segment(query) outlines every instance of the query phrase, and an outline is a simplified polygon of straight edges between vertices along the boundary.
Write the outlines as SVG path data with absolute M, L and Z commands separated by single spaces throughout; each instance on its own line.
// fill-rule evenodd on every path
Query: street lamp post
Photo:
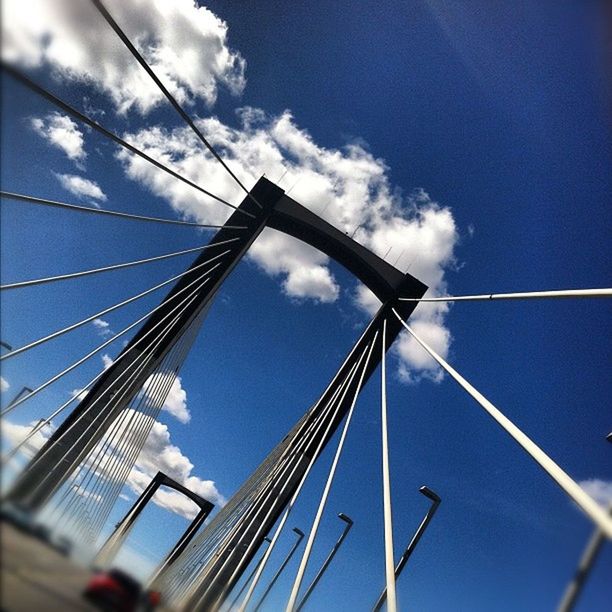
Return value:
M 32 393 L 32 389 L 24 385 L 21 389 L 10 402 L 6 407 L 5 410 L 11 407 L 25 395 Z
M 605 535 L 600 528 L 595 528 L 579 562 L 579 564 L 572 581 L 568 584 L 558 608 L 558 612 L 570 612 L 572 611 L 595 562 L 606 539 Z M 606 437 L 607 442 L 612 442 L 612 431 Z M 612 502 L 608 507 L 608 512 L 612 517 Z
M 314 578 L 311 584 L 310 584 L 303 597 L 296 607 L 296 612 L 298 612 L 304 605 L 334 557 L 353 525 L 352 519 L 343 513 L 339 513 L 338 517 L 346 523 L 344 530 L 332 548 L 328 556 Z
M 422 486 L 418 491 L 433 502 L 422 521 L 399 560 L 394 571 L 396 580 L 398 578 L 426 529 L 429 523 L 432 519 L 438 507 L 441 502 L 441 498 L 434 492 L 426 486 Z M 373 612 L 378 612 L 382 607 L 386 599 L 387 592 L 385 587 L 382 592 L 373 608 Z
M 261 606 L 280 575 L 297 549 L 305 534 L 299 528 L 293 528 L 293 530 L 298 536 L 294 544 L 270 582 L 260 599 L 254 608 L 253 612 L 257 612 Z
M 606 539 L 605 535 L 600 529 L 595 528 L 580 560 L 578 567 L 572 580 L 567 587 L 559 606 L 557 612 L 571 612 L 574 608 L 577 600 Z M 607 510 L 612 517 L 612 503 Z

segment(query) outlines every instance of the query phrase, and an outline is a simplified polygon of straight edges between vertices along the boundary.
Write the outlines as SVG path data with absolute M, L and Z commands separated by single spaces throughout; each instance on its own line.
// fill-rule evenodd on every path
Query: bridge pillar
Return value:
M 386 320 L 386 351 L 401 331 L 401 325 L 390 309 L 394 308 L 404 318 L 408 318 L 417 302 L 398 301 L 397 297 L 421 297 L 428 288 L 408 275 L 398 289 L 397 296 L 383 304 L 361 337 L 354 346 L 344 364 L 335 375 L 326 391 L 269 456 L 273 461 L 264 460 L 263 465 L 277 466 L 281 455 L 285 464 L 285 474 L 291 474 L 291 478 L 282 477 L 269 481 L 263 478 L 255 490 L 261 496 L 248 510 L 249 519 L 237 525 L 217 546 L 214 554 L 203 566 L 197 578 L 191 585 L 187 585 L 179 601 L 179 609 L 211 611 L 233 588 L 293 495 L 313 455 L 319 456 L 347 414 L 358 383 L 358 376 L 354 377 L 337 410 L 325 412 L 326 407 L 334 394 L 359 360 L 368 346 L 375 343 L 364 377 L 364 384 L 379 365 L 382 354 L 382 323 Z M 236 521 L 232 514 L 245 511 L 241 504 L 233 504 L 234 500 L 254 498 L 252 483 L 247 481 L 198 538 L 198 543 L 203 542 L 208 535 L 215 537 L 215 529 L 227 522 L 231 524 Z M 310 436 L 307 445 L 303 446 L 304 432 L 318 418 L 322 424 L 315 435 Z M 161 581 L 157 586 L 164 595 L 164 585 Z
M 239 262 L 266 225 L 275 204 L 284 193 L 279 187 L 261 178 L 250 193 L 262 205 L 261 209 L 248 195 L 210 242 L 208 247 L 193 263 L 188 274 L 182 277 L 168 294 L 156 312 L 148 318 L 135 336 L 121 352 L 119 357 L 103 374 L 84 398 L 34 457 L 17 479 L 5 499 L 31 512 L 37 512 L 61 486 L 102 439 L 105 433 L 124 409 L 128 407 L 143 385 L 193 321 L 211 302 L 222 283 Z M 182 290 L 189 286 L 196 287 L 207 275 L 209 280 L 201 286 L 194 300 L 176 316 L 175 309 L 189 293 Z M 210 268 L 201 265 L 213 256 L 228 250 L 232 250 L 218 260 L 220 264 L 209 273 Z

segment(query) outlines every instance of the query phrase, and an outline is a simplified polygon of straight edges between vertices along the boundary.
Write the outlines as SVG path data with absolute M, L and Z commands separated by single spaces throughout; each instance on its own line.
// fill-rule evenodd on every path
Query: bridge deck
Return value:
M 80 596 L 91 575 L 90 571 L 77 565 L 40 540 L 17 529 L 8 523 L 0 522 L 0 536 L 2 565 L 0 573 L 0 606 L 3 612 L 31 612 L 37 610 L 63 610 L 67 612 L 85 612 L 96 611 Z

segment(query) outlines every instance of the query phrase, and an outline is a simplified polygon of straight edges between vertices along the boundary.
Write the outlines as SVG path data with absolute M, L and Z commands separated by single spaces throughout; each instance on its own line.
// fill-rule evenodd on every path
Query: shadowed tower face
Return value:
M 201 254 L 77 407 L 33 459 L 7 496 L 10 500 L 33 511 L 39 510 L 60 488 L 100 442 L 111 425 L 135 400 L 145 384 L 186 335 L 195 335 L 218 289 L 265 227 L 273 228 L 293 236 L 317 248 L 341 264 L 372 290 L 383 304 L 323 394 L 239 490 L 212 522 L 168 569 L 158 576 L 157 585 L 168 597 L 190 609 L 207 609 L 225 596 L 236 582 L 292 495 L 311 460 L 319 455 L 349 409 L 350 399 L 356 392 L 359 377 L 354 374 L 361 368 L 364 383 L 376 368 L 382 355 L 381 328 L 386 320 L 386 349 L 393 343 L 402 325 L 391 313 L 392 307 L 406 320 L 417 303 L 398 301 L 398 296 L 421 298 L 428 288 L 409 274 L 405 275 L 328 223 L 287 196 L 279 187 L 262 177 Z

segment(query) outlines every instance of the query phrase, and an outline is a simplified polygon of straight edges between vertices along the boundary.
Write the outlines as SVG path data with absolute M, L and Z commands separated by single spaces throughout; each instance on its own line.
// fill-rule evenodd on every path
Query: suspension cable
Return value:
M 153 357 L 155 353 L 156 347 L 168 333 L 173 323 L 170 323 L 155 340 L 156 344 L 148 347 L 148 352 L 146 349 L 117 376 L 115 382 L 117 382 L 127 374 L 129 374 L 127 379 L 116 392 L 117 403 L 129 392 L 132 381 L 136 379 Z M 182 311 L 183 313 L 195 299 L 202 286 L 209 280 L 205 279 L 201 282 L 201 286 L 193 290 L 189 296 L 185 298 L 169 313 L 163 318 L 166 319 L 172 315 L 177 309 L 182 308 L 181 312 L 173 317 L 175 321 L 179 319 Z M 74 446 L 78 444 L 86 436 L 91 428 L 95 426 L 104 427 L 111 416 L 113 411 L 109 411 L 101 424 L 96 424 L 95 420 L 89 423 L 84 430 L 74 442 Z M 40 454 L 28 465 L 25 471 L 28 472 L 39 462 L 44 459 L 46 453 L 44 448 Z M 64 436 L 75 426 L 84 415 L 83 413 L 75 422 L 71 423 L 61 435 Z M 102 394 L 95 398 L 88 408 L 91 409 L 105 396 Z M 32 493 L 35 494 L 48 478 L 44 476 Z M 65 456 L 72 449 L 67 449 L 60 460 L 61 462 Z M 141 364 L 139 362 L 139 357 L 145 357 Z M 164 320 L 157 322 L 156 327 L 158 327 Z M 149 332 L 153 332 L 153 327 Z M 133 366 L 137 366 L 136 370 Z
M 56 106 L 86 124 L 90 127 L 126 149 L 144 159 L 158 168 L 178 179 L 217 201 L 251 218 L 256 218 L 252 214 L 230 203 L 200 186 L 138 149 L 103 126 L 60 99 L 46 89 L 30 80 L 27 76 L 2 60 L 0 66 L 12 77 L 31 90 L 43 97 Z
M 240 605 L 239 612 L 243 612 L 251 598 L 265 567 L 268 559 L 295 503 L 318 456 L 331 429 L 333 422 L 333 417 L 327 424 L 324 431 L 324 435 L 320 438 L 315 451 L 312 455 L 304 472 L 300 478 L 299 483 L 287 506 L 270 544 L 266 551 L 266 555 L 251 584 L 244 599 Z M 337 402 L 329 402 L 336 405 L 330 407 L 328 414 L 332 413 L 337 414 L 352 384 L 354 377 L 359 369 L 368 349 L 367 345 L 359 358 L 359 361 L 354 364 L 344 380 L 344 388 Z M 311 440 L 320 431 L 323 426 L 322 418 L 314 432 L 311 436 Z M 289 477 L 290 481 L 297 467 L 298 466 L 295 466 Z M 259 529 L 258 534 L 265 523 L 265 518 Z M 251 549 L 255 540 L 252 540 L 250 547 Z M 268 511 L 269 516 L 273 508 Z M 219 599 L 223 598 L 223 593 Z
M 612 517 L 609 517 L 605 509 L 601 506 L 537 445 L 449 364 L 416 334 L 402 319 L 395 309 L 392 309 L 395 315 L 409 333 L 446 372 L 509 434 L 548 474 L 564 491 L 589 517 L 604 532 L 608 538 L 612 538 Z
M 551 298 L 595 298 L 612 297 L 612 288 L 598 288 L 596 289 L 558 290 L 508 293 L 486 294 L 482 294 L 462 296 L 447 296 L 424 298 L 399 298 L 400 301 L 417 302 L 437 302 L 460 301 L 501 300 L 526 299 Z
M 277 461 L 273 463 L 270 470 L 262 476 L 263 486 L 256 490 L 244 514 L 235 519 L 235 523 L 228 529 L 224 524 L 230 521 L 226 518 L 225 523 L 220 524 L 217 529 L 220 533 L 215 535 L 216 542 L 223 538 L 227 541 L 231 538 L 233 533 L 256 513 L 255 506 L 268 498 L 270 489 L 278 479 L 280 475 L 284 475 L 289 469 L 290 463 L 304 448 L 307 442 L 308 435 L 315 431 L 326 414 L 325 410 L 333 406 L 339 394 L 348 380 L 348 374 L 337 387 L 326 404 L 324 412 L 307 426 L 304 434 L 300 436 L 296 449 L 285 448 L 282 452 Z M 186 566 L 191 565 L 190 576 L 196 571 L 201 562 L 194 564 L 199 552 L 197 549 L 182 565 Z M 169 587 L 165 591 L 168 597 L 178 589 L 180 576 L 176 575 L 170 580 Z M 213 542 L 199 555 L 201 560 L 206 556 L 208 551 L 215 542 Z M 262 559 L 262 563 L 266 563 L 269 556 Z M 259 580 L 260 571 L 255 577 Z M 233 509 L 237 512 L 239 504 Z M 349 373 L 355 369 L 354 364 Z M 248 498 L 248 494 L 243 498 Z M 231 514 L 229 518 L 234 518 Z
M 64 409 L 77 399 L 77 395 L 68 400 L 48 417 L 42 420 L 34 427 L 31 430 L 25 438 L 2 458 L 2 464 L 11 459 L 21 447 L 25 445 L 33 436 L 45 426 L 50 424 L 54 418 L 63 412 Z M 139 339 L 134 343 L 133 347 L 137 347 L 142 342 L 160 325 L 174 313 L 186 300 L 183 300 L 169 312 Z M 94 385 L 104 374 L 104 370 L 100 372 L 81 389 L 81 393 Z M 194 281 L 174 294 L 176 296 L 183 292 L 193 285 L 196 281 Z M 9 405 L 0 415 L 3 417 L 14 407 Z M 125 353 L 121 353 L 114 362 L 119 362 L 125 355 Z M 207 277 L 220 263 L 214 266 L 206 272 Z M 187 299 L 199 291 L 201 287 L 198 287 L 189 295 Z M 116 380 L 118 380 L 126 373 L 121 373 Z M 203 263 L 207 263 L 220 256 L 218 256 Z M 141 357 L 137 357 L 135 361 L 136 362 Z M 176 315 L 174 320 L 176 320 L 179 315 Z M 23 396 L 26 399 L 30 396 Z M 127 371 L 132 366 L 128 366 Z M 140 322 L 138 320 L 134 325 Z
M 163 302 L 156 307 L 104 342 L 95 348 L 83 357 L 78 360 L 59 373 L 55 375 L 29 393 L 7 407 L 0 413 L 0 417 L 3 417 L 18 406 L 25 402 L 51 384 L 55 382 L 104 348 L 108 345 L 146 319 L 166 304 Z M 171 299 L 175 298 L 200 279 L 196 279 L 191 283 L 172 296 Z M 225 255 L 228 251 L 220 255 Z
M 291 612 L 295 609 L 296 604 L 302 582 L 319 526 L 327 501 L 336 470 L 352 418 L 354 410 L 375 344 L 378 334 L 378 330 L 373 339 L 356 388 L 354 393 L 349 411 L 346 418 L 344 426 L 328 476 L 308 538 L 293 585 L 288 604 L 286 609 Z
M 390 477 L 388 439 L 387 409 L 386 386 L 386 318 L 383 323 L 382 342 L 381 377 L 381 423 L 382 445 L 382 469 L 383 491 L 384 534 L 385 556 L 385 567 L 387 598 L 387 608 L 389 612 L 396 612 L 397 607 L 396 592 L 393 535 Z
M 170 324 L 156 339 L 156 344 L 148 347 L 139 357 L 145 356 L 138 364 L 137 368 L 133 369 L 130 373 L 127 379 L 116 392 L 112 400 L 115 406 L 121 402 L 126 395 L 130 392 L 131 386 L 150 361 L 154 358 L 156 348 L 163 339 L 165 335 L 169 334 Z M 31 470 L 36 463 L 45 457 L 45 450 L 43 449 L 41 453 L 28 465 L 25 471 Z M 95 421 L 91 421 L 75 442 L 76 446 L 81 440 L 95 424 Z M 45 482 L 49 474 L 43 477 L 31 494 L 35 495 L 38 490 Z M 134 360 L 121 375 L 117 377 L 117 381 L 131 369 L 132 369 L 138 360 Z M 83 413 L 79 418 L 66 429 L 61 435 L 64 435 L 73 428 L 84 415 Z M 112 415 L 112 410 L 109 410 L 100 426 L 104 427 Z M 195 298 L 195 292 L 188 298 L 182 302 L 188 302 L 184 307 L 185 310 Z M 67 448 L 57 463 L 60 463 L 71 449 Z M 60 506 L 63 501 L 70 492 L 70 487 L 59 502 Z M 102 396 L 98 396 L 90 406 L 92 408 L 100 400 Z M 77 477 L 84 464 L 81 462 L 76 473 Z M 177 314 L 174 319 L 177 321 L 181 314 Z
M 135 47 L 127 36 L 120 27 L 100 0 L 92 0 L 94 5 L 131 53 L 133 57 L 137 60 L 181 117 L 187 124 L 215 158 L 224 168 L 249 197 L 256 203 L 259 208 L 263 208 L 251 194 L 223 160 L 216 150 L 197 127 L 191 118 L 180 105 L 174 97 L 164 85 L 147 62 Z
M 44 337 L 40 338 L 1 356 L 0 361 L 10 358 L 75 329 L 107 314 L 115 310 L 141 298 L 167 285 L 184 276 L 193 272 L 199 268 L 210 263 L 222 255 L 218 255 L 183 272 L 170 278 L 169 279 L 123 301 L 106 308 L 75 323 L 54 332 Z M 237 238 L 226 241 L 215 243 L 217 245 L 225 244 L 239 239 Z
M 318 408 L 323 399 L 328 393 L 332 393 L 332 397 L 327 401 L 325 407 L 321 413 L 313 420 L 305 420 L 296 432 L 296 438 L 299 437 L 298 444 L 293 448 L 285 447 L 281 452 L 274 462 L 275 468 L 271 469 L 272 475 L 266 477 L 264 473 L 262 478 L 269 483 L 280 473 L 286 473 L 290 461 L 297 453 L 301 452 L 302 447 L 302 443 L 314 430 L 318 430 L 320 421 L 326 416 L 328 409 L 332 406 L 336 396 L 341 390 L 344 383 L 338 381 L 334 379 L 327 386 L 319 401 L 309 412 L 309 415 Z M 192 553 L 180 566 L 184 568 L 179 573 L 177 569 L 165 582 L 168 586 L 165 591 L 170 599 L 179 586 L 187 580 L 182 578 L 182 574 L 185 573 L 187 567 L 190 566 L 189 574 L 189 578 L 192 578 L 198 567 L 193 565 L 198 555 L 197 551 Z M 268 495 L 269 484 L 264 484 L 263 488 L 256 489 L 256 500 Z M 356 354 L 356 345 L 352 351 L 346 356 L 339 370 L 340 372 Z M 249 491 L 245 492 L 241 502 L 237 502 L 231 507 L 233 511 L 250 495 Z M 367 335 L 374 324 L 373 320 L 364 331 L 358 343 Z M 219 525 L 215 525 L 217 532 L 223 529 L 224 523 L 220 523 Z M 236 520 L 243 521 L 247 518 L 243 515 Z M 257 578 L 258 580 L 264 567 L 258 573 Z M 255 586 L 251 585 L 253 588 L 248 596 L 252 595 Z M 260 487 L 258 483 L 253 483 L 253 487 Z M 348 374 L 354 369 L 355 365 L 354 363 Z M 198 566 L 203 564 L 203 562 L 198 562 Z M 187 598 L 186 594 L 183 598 L 183 600 Z M 215 531 L 215 537 L 220 537 L 218 536 Z M 260 469 L 266 464 L 264 462 Z M 280 530 L 276 532 L 280 535 Z M 225 518 L 226 523 L 229 519 Z M 343 380 L 346 382 L 346 376 Z
M 162 260 L 204 250 L 222 243 L 217 243 L 183 250 L 162 255 L 113 265 L 109 266 L 49 277 L 18 282 L 0 285 L 0 290 L 5 290 L 37 285 L 64 280 L 72 279 L 94 274 L 130 267 Z M 239 240 L 237 238 L 232 240 Z
M 237 511 L 238 507 L 244 504 L 246 499 L 252 496 L 251 490 L 255 490 L 255 495 L 248 504 L 251 511 L 258 500 L 265 498 L 270 487 L 277 476 L 287 470 L 288 461 L 300 452 L 309 434 L 313 432 L 326 414 L 325 410 L 312 421 L 305 421 L 295 435 L 300 437 L 297 446 L 293 449 L 287 447 L 282 450 L 275 461 L 271 462 L 272 468 L 268 472 L 262 471 L 261 479 L 257 482 L 253 482 L 251 487 L 238 502 L 234 503 L 233 511 Z M 191 564 L 190 575 L 198 568 L 192 565 L 200 552 L 200 559 L 214 543 L 205 546 L 203 553 L 197 550 L 190 555 L 181 566 L 186 567 Z M 163 590 L 170 596 L 170 588 L 173 592 L 179 587 L 178 582 L 180 578 L 175 570 L 174 575 L 166 581 L 170 587 Z M 228 522 L 227 517 L 224 523 L 217 524 L 214 536 L 207 539 L 220 540 L 228 531 L 224 524 Z M 337 386 L 332 396 L 326 404 L 326 409 L 332 405 L 347 379 L 343 378 L 344 382 Z M 236 519 L 237 524 L 230 528 L 235 531 L 249 516 L 249 509 L 246 514 L 241 516 Z M 333 380 L 327 387 L 324 395 L 332 388 Z M 352 353 L 344 359 L 343 368 Z M 262 481 L 266 481 L 262 488 L 260 485 Z M 257 470 L 262 469 L 265 463 Z M 181 570 L 181 574 L 186 570 Z
M 127 448 L 127 444 L 115 445 L 115 452 L 121 454 L 122 460 L 114 474 L 112 480 L 115 484 L 107 495 L 111 500 L 115 500 L 124 485 L 146 442 L 156 420 L 176 379 L 180 366 L 184 361 L 199 329 L 205 308 L 192 322 L 166 357 L 155 373 L 151 378 L 146 390 L 142 392 L 136 406 L 132 405 L 132 410 L 148 418 L 141 418 L 141 423 L 136 423 L 132 436 L 131 448 Z M 98 512 L 99 518 L 94 523 L 94 531 L 100 531 L 112 507 L 107 504 L 106 513 Z
M 91 518 L 93 534 L 97 534 L 103 525 L 114 501 L 119 493 L 158 415 L 157 406 L 161 407 L 174 380 L 174 376 L 160 376 L 168 365 L 177 361 L 183 356 L 182 346 L 185 335 L 181 334 L 181 338 L 165 357 L 153 377 L 153 385 L 149 385 L 145 391 L 136 396 L 136 406 L 132 404 L 131 409 L 123 409 L 98 444 L 81 464 L 78 473 L 84 466 L 86 468 L 80 480 L 80 487 L 87 492 L 89 498 L 103 497 L 105 504 L 99 503 L 93 508 Z M 68 502 L 65 512 L 70 507 Z M 75 475 L 73 481 L 79 476 Z
M 113 216 L 121 218 L 169 224 L 211 229 L 233 229 L 240 230 L 247 229 L 247 226 L 216 225 L 169 219 L 147 216 L 79 205 L 27 195 L 4 191 L 0 191 L 0 197 L 28 203 L 43 205 L 81 212 Z

